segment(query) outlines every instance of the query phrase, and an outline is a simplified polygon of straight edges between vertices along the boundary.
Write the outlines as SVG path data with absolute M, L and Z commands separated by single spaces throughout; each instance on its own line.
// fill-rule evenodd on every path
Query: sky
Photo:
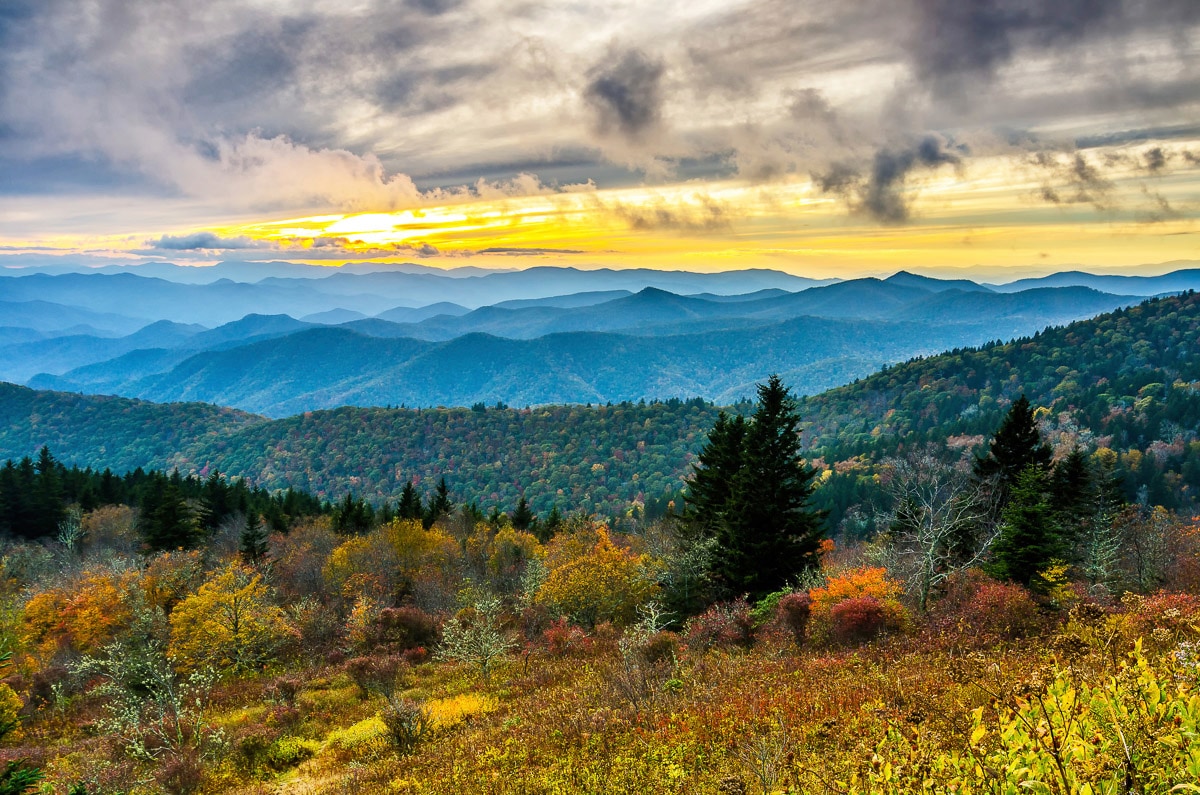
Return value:
M 1161 272 L 1200 256 L 1200 1 L 1183 0 L 370 0 L 3 0 L 0 4 L 0 266 L 288 260 L 334 265 L 350 261 L 410 261 L 438 267 L 655 267 L 709 271 L 763 266 L 815 277 L 879 274 L 899 270 L 996 278 L 1079 267 L 1098 272 Z

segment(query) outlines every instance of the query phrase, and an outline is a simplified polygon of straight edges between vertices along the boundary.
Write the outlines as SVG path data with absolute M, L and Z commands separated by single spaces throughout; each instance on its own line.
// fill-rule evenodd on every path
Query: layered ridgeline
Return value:
M 396 307 L 371 317 L 344 306 L 304 316 L 253 314 L 212 329 L 181 322 L 197 318 L 187 290 L 229 290 L 230 307 L 245 305 L 238 291 L 282 289 L 269 278 L 258 284 L 167 285 L 153 301 L 128 303 L 159 314 L 176 308 L 176 315 L 124 336 L 73 333 L 33 340 L 36 330 L 9 328 L 11 343 L 0 346 L 0 379 L 42 388 L 166 401 L 204 401 L 273 416 L 345 405 L 467 405 L 500 401 L 518 405 L 596 402 L 699 396 L 724 404 L 752 394 L 754 384 L 777 372 L 800 394 L 813 394 L 869 374 L 883 365 L 952 348 L 1011 338 L 1137 302 L 1140 298 L 1069 285 L 1004 292 L 964 280 L 946 281 L 899 273 L 885 280 L 859 279 L 818 287 L 794 280 L 745 294 L 677 294 L 650 285 L 637 292 L 606 290 L 504 301 L 472 310 L 461 304 L 442 302 L 418 308 Z M 21 295 L 49 295 L 82 302 L 87 284 L 55 285 L 44 278 Z M 376 277 L 384 299 L 389 281 L 412 274 L 339 275 L 294 281 L 347 284 Z M 757 281 L 704 281 L 700 273 L 669 276 L 678 290 L 697 285 L 740 286 Z M 134 293 L 147 289 L 140 276 L 70 276 L 77 281 L 104 279 L 140 282 L 128 286 Z M 562 282 L 563 273 L 543 274 L 550 285 Z M 348 300 L 349 293 L 329 294 L 330 301 Z M 99 283 L 97 293 L 111 292 L 112 285 Z M 457 286 L 469 279 L 441 279 Z M 280 306 L 263 298 L 264 310 Z M 518 286 L 532 289 L 524 275 Z
M 93 398 L 7 386 L 0 388 L 0 458 L 33 455 L 45 443 L 65 462 L 121 469 L 150 465 L 203 473 L 218 469 L 270 488 L 292 486 L 334 499 L 349 490 L 372 499 L 394 499 L 403 483 L 413 477 L 428 491 L 441 475 L 459 497 L 509 509 L 522 492 L 540 512 L 555 504 L 611 514 L 624 513 L 635 500 L 653 504 L 679 487 L 718 410 L 699 400 L 535 408 L 415 409 L 340 408 L 275 420 L 197 404 L 157 404 L 113 398 Z M 1050 439 L 1057 445 L 1110 449 L 1129 496 L 1173 507 L 1194 503 L 1200 480 L 1200 297 L 1189 295 L 1158 300 L 1012 342 L 914 360 L 801 402 L 809 451 L 830 467 L 817 499 L 835 511 L 860 499 L 870 487 L 873 462 L 929 440 L 968 451 L 996 428 L 1011 401 L 1023 393 L 1038 407 Z

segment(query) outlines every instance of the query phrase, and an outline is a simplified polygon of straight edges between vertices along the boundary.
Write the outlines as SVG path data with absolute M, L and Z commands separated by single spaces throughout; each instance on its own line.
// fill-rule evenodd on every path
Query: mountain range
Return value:
M 428 406 L 504 402 L 519 405 L 699 397 L 726 403 L 747 395 L 769 372 L 780 372 L 800 394 L 812 394 L 865 376 L 886 364 L 955 348 L 1014 338 L 1139 302 L 1139 292 L 1115 293 L 1069 282 L 1081 280 L 1144 290 L 1200 284 L 1200 269 L 1152 277 L 1115 277 L 1073 273 L 1024 282 L 1021 289 L 900 272 L 886 279 L 868 278 L 822 283 L 773 271 L 710 273 L 552 268 L 446 275 L 417 265 L 410 269 L 338 271 L 322 278 L 268 276 L 252 283 L 224 279 L 193 285 L 124 272 L 0 277 L 8 320 L 0 328 L 0 379 L 46 389 L 120 395 L 159 401 L 204 401 L 273 416 L 349 404 Z
M 415 478 L 427 488 L 444 474 L 459 491 L 509 508 L 522 493 L 541 511 L 558 500 L 587 510 L 620 511 L 633 499 L 649 500 L 678 489 L 718 410 L 700 399 L 585 405 L 427 409 L 338 407 L 276 419 L 204 403 L 157 403 L 117 397 L 95 397 L 0 384 L 0 458 L 33 455 L 44 443 L 66 462 L 120 469 L 155 466 L 205 474 L 217 469 L 269 487 L 297 486 L 334 499 L 349 490 L 375 499 L 394 498 L 405 481 Z M 1040 408 L 1045 434 L 1059 448 L 1111 449 L 1114 471 L 1130 495 L 1153 504 L 1183 505 L 1200 491 L 1200 295 L 1155 300 L 1006 343 L 998 342 L 904 362 L 846 385 L 800 400 L 806 446 L 814 460 L 834 466 L 821 491 L 830 508 L 874 472 L 869 465 L 927 441 L 970 452 L 995 430 L 1012 400 L 1025 393 Z M 301 331 L 337 345 L 353 333 L 326 328 Z M 290 334 L 281 339 L 301 357 L 310 349 Z M 297 367 L 288 377 L 318 379 Z M 488 338 L 490 345 L 519 345 L 523 343 Z M 196 371 L 197 385 L 205 378 L 203 366 Z

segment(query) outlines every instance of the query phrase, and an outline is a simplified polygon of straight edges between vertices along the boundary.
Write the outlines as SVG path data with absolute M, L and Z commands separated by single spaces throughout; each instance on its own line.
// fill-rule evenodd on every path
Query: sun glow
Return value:
M 1144 153 L 1134 146 L 1091 154 L 1127 166 L 1108 169 L 1102 184 L 1052 183 L 1073 165 L 1067 155 L 1054 172 L 1018 156 L 975 157 L 966 165 L 911 171 L 903 185 L 904 223 L 883 224 L 865 212 L 863 188 L 825 194 L 805 175 L 763 183 L 734 180 L 699 181 L 619 189 L 572 188 L 553 192 L 531 176 L 503 191 L 482 184 L 471 190 L 429 192 L 424 204 L 394 210 L 315 214 L 281 219 L 206 225 L 202 229 L 223 240 L 240 241 L 242 260 L 284 259 L 330 266 L 352 261 L 400 262 L 417 260 L 431 266 L 523 267 L 536 264 L 714 270 L 765 266 L 811 276 L 849 276 L 892 272 L 901 268 L 927 271 L 969 269 L 983 276 L 1002 274 L 1013 267 L 1051 270 L 1064 264 L 1101 268 L 1196 258 L 1200 201 L 1192 169 L 1154 175 L 1137 165 Z M 222 249 L 177 251 L 152 248 L 157 237 L 201 232 L 160 229 L 94 238 L 59 236 L 49 241 L 0 241 L 13 247 L 84 251 L 106 258 L 140 256 L 202 264 L 229 257 Z

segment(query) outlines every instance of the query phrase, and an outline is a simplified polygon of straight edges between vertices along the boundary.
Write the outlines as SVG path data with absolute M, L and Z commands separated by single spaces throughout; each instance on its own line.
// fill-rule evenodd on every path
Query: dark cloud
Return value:
M 728 207 L 708 196 L 701 196 L 694 201 L 669 204 L 662 202 L 636 205 L 618 204 L 610 208 L 615 215 L 625 221 L 632 229 L 693 232 L 698 233 L 719 231 L 731 227 L 733 214 Z
M 1181 215 L 1160 192 L 1154 191 L 1143 185 L 1141 191 L 1148 201 L 1146 207 L 1139 209 L 1135 214 L 1135 220 L 1141 223 L 1161 223 L 1176 218 Z
M 447 13 L 456 9 L 464 5 L 464 0 L 405 0 L 405 5 L 431 15 L 439 15 Z
M 989 77 L 1011 60 L 1022 45 L 1045 48 L 1080 40 L 1119 15 L 1123 0 L 927 0 L 917 0 L 918 13 L 911 51 L 917 75 L 942 93 L 960 94 L 972 78 Z
M 495 66 L 490 64 L 461 64 L 447 67 L 408 69 L 384 76 L 375 87 L 374 95 L 385 108 L 410 114 L 417 113 L 431 113 L 451 107 L 459 103 L 463 95 L 462 88 L 479 82 L 495 71 Z
M 191 48 L 187 58 L 196 66 L 182 90 L 184 100 L 190 105 L 204 107 L 242 105 L 242 111 L 263 111 L 262 102 L 272 107 L 288 96 L 290 86 L 295 83 L 300 60 L 307 47 L 307 37 L 316 26 L 316 19 L 285 18 L 272 25 L 265 22 L 255 29 L 238 31 L 232 35 Z M 230 112 L 231 108 L 225 106 L 224 113 Z
M 912 145 L 898 148 L 890 147 L 877 150 L 866 173 L 854 166 L 845 162 L 835 164 L 826 172 L 813 175 L 813 181 L 818 190 L 843 196 L 856 211 L 863 213 L 883 224 L 902 224 L 910 219 L 910 197 L 906 190 L 906 181 L 912 172 L 922 170 L 935 170 L 943 165 L 960 166 L 966 150 L 963 146 L 948 146 L 944 140 L 934 135 L 926 135 Z
M 1155 173 L 1161 172 L 1165 167 L 1169 158 L 1167 153 L 1160 147 L 1154 147 L 1143 154 L 1144 166 L 1146 170 Z
M 859 186 L 861 179 L 861 172 L 859 168 L 847 162 L 833 163 L 828 170 L 822 173 L 815 173 L 811 175 L 812 181 L 822 193 L 829 193 L 846 195 L 852 190 Z
M 212 232 L 205 231 L 183 236 L 173 236 L 164 234 L 157 240 L 147 241 L 147 245 L 163 250 L 178 251 L 225 249 L 245 249 L 270 247 L 265 243 L 242 236 L 231 238 L 224 238 Z
M 1101 210 L 1110 209 L 1110 195 L 1115 187 L 1113 182 L 1106 177 L 1101 169 L 1084 153 L 1062 156 L 1042 151 L 1032 156 L 1029 163 L 1047 173 L 1047 179 L 1038 193 L 1044 201 L 1055 204 L 1091 204 Z
M 584 99 L 596 114 L 597 128 L 603 135 L 615 131 L 627 139 L 637 141 L 660 123 L 663 99 L 662 92 L 663 62 L 651 58 L 639 50 L 634 49 L 626 51 L 614 60 L 607 59 L 589 73 L 589 81 L 584 91 Z

